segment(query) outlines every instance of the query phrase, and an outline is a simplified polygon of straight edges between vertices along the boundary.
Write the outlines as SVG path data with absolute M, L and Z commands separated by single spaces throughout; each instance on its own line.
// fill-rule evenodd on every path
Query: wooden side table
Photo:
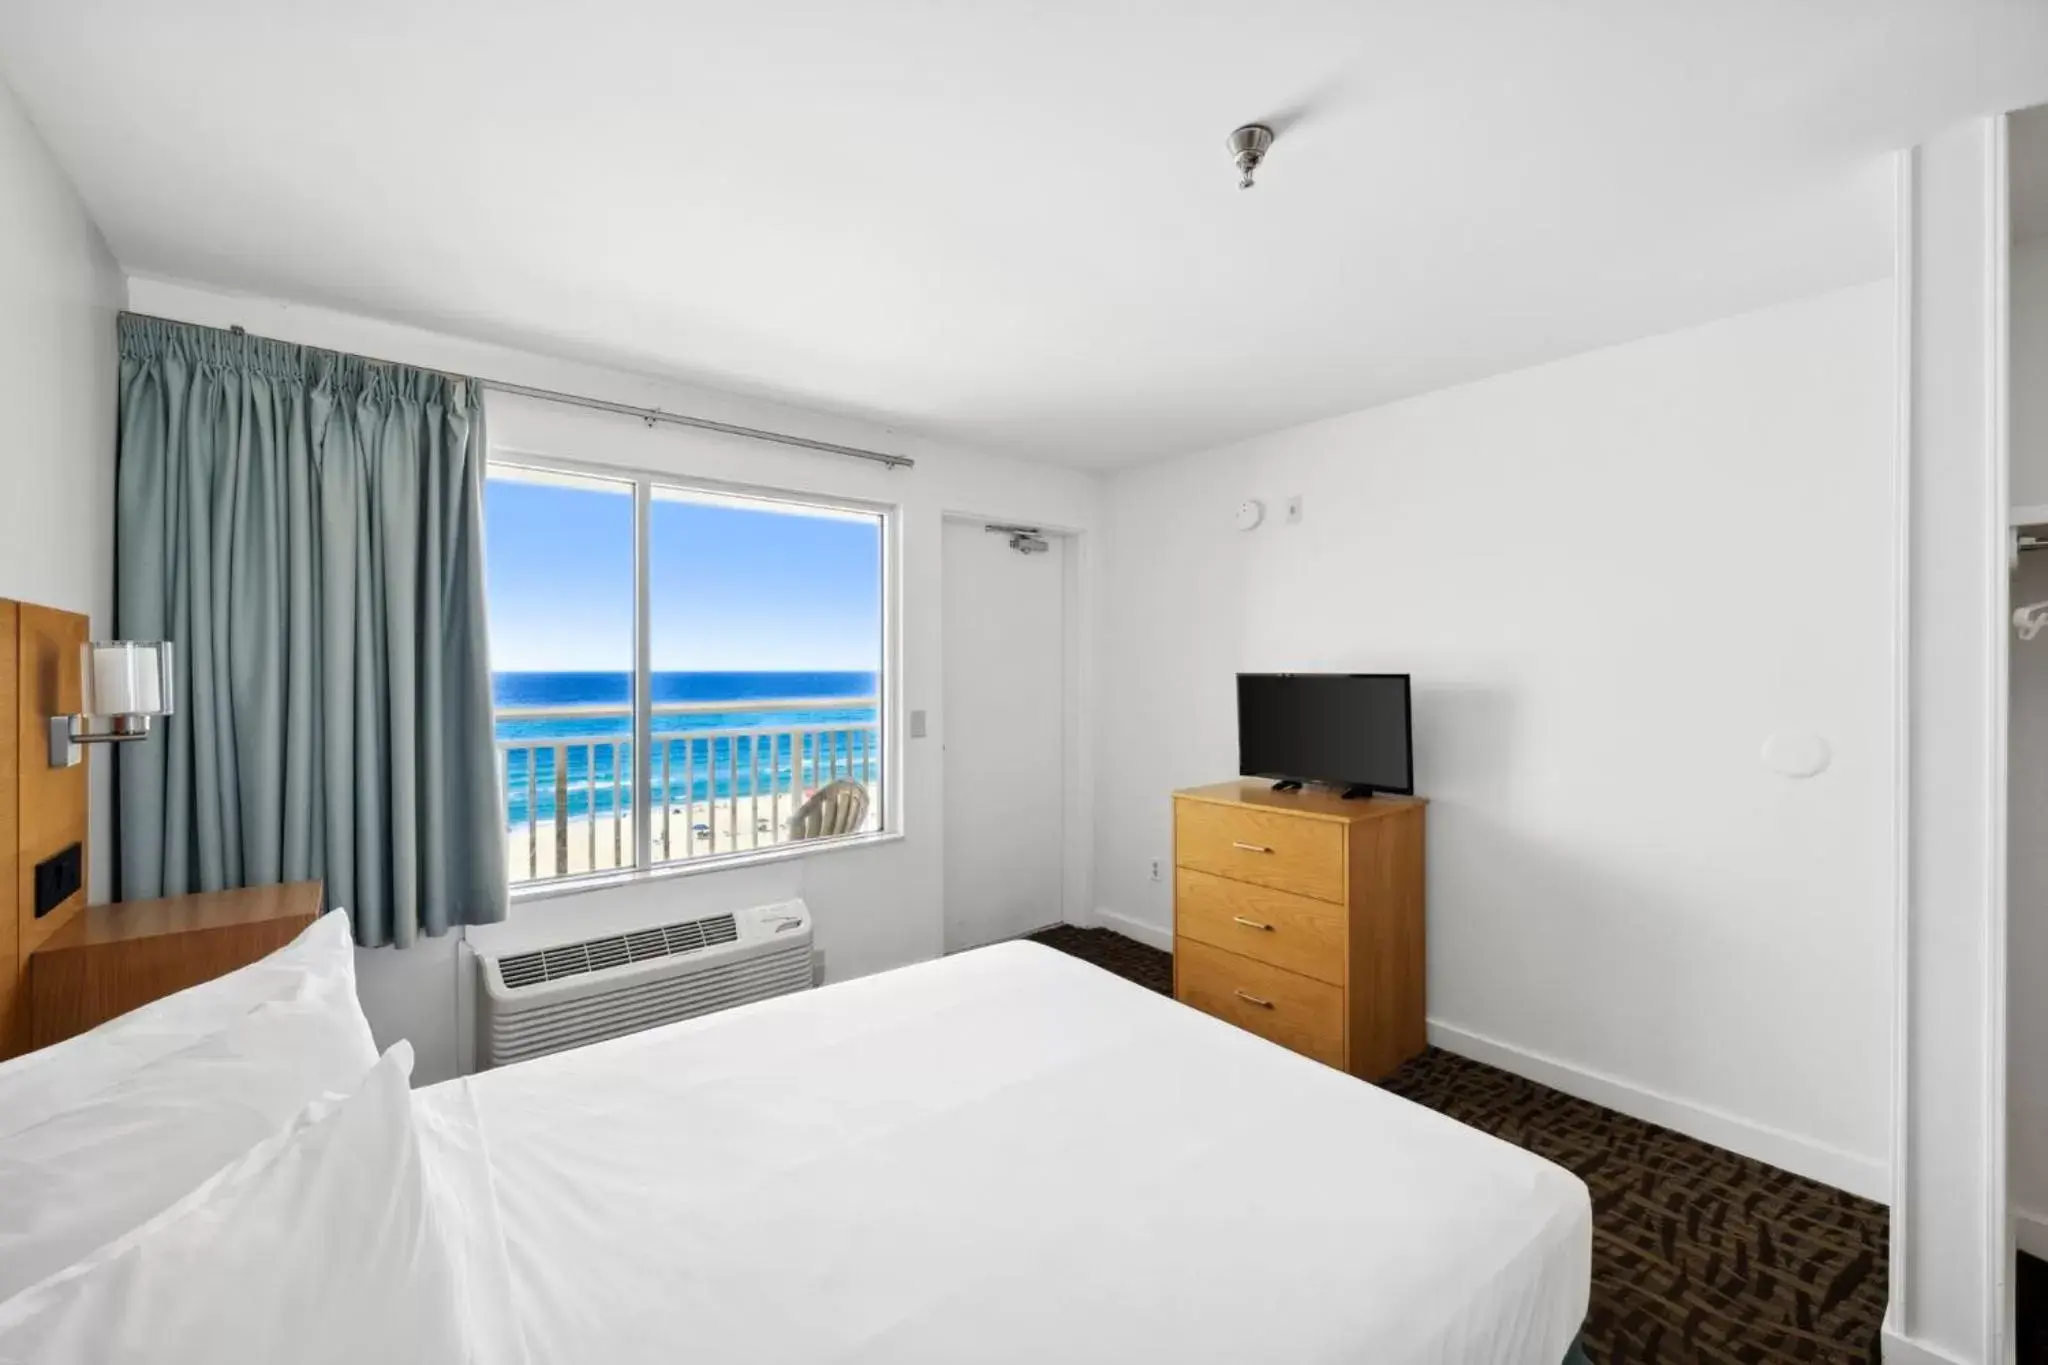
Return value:
M 31 953 L 28 964 L 32 1048 L 48 1046 L 164 996 L 215 978 L 253 962 L 290 942 L 322 913 L 324 894 L 321 882 L 312 881 L 86 907 Z

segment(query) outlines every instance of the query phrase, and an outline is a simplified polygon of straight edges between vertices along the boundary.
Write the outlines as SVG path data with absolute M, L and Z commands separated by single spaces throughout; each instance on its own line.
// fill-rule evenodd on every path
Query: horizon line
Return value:
M 837 673 L 848 674 L 877 674 L 879 669 L 865 668 L 815 667 L 807 668 L 657 668 L 649 670 L 651 674 L 680 673 L 707 675 Z M 547 674 L 632 675 L 636 670 L 628 668 L 553 668 L 549 669 L 515 668 L 491 669 L 493 675 L 518 673 Z

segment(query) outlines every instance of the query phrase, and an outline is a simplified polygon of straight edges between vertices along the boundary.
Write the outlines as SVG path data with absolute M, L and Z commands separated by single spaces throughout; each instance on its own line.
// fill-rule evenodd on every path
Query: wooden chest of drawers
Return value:
M 1175 996 L 1184 1003 L 1367 1080 L 1385 1076 L 1426 1046 L 1423 863 L 1425 802 L 1387 796 L 1352 802 L 1319 791 L 1274 792 L 1266 782 L 1248 779 L 1175 793 Z

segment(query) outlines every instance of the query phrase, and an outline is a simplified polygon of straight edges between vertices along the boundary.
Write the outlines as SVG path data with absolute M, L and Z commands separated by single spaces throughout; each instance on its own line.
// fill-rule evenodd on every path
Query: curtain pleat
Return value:
M 474 381 L 249 336 L 131 316 L 122 318 L 117 510 L 117 630 L 121 638 L 175 641 L 175 711 L 152 741 L 121 747 L 119 786 L 120 895 L 132 899 L 313 878 L 326 882 L 328 904 L 350 910 L 358 943 L 376 946 L 505 916 L 506 880 L 493 734 L 482 551 L 483 409 Z

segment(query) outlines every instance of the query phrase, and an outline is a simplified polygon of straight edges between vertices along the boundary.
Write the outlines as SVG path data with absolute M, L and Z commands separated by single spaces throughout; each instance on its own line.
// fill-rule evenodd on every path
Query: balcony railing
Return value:
M 636 779 L 630 706 L 501 707 L 495 712 L 500 786 L 507 817 L 507 871 L 512 885 L 635 866 L 637 801 L 648 811 L 651 866 L 774 847 L 791 841 L 790 821 L 809 794 L 838 779 L 853 780 L 868 789 L 869 803 L 863 830 L 879 829 L 882 768 L 875 697 L 836 697 L 738 702 L 665 702 L 651 707 L 651 758 L 644 781 Z

